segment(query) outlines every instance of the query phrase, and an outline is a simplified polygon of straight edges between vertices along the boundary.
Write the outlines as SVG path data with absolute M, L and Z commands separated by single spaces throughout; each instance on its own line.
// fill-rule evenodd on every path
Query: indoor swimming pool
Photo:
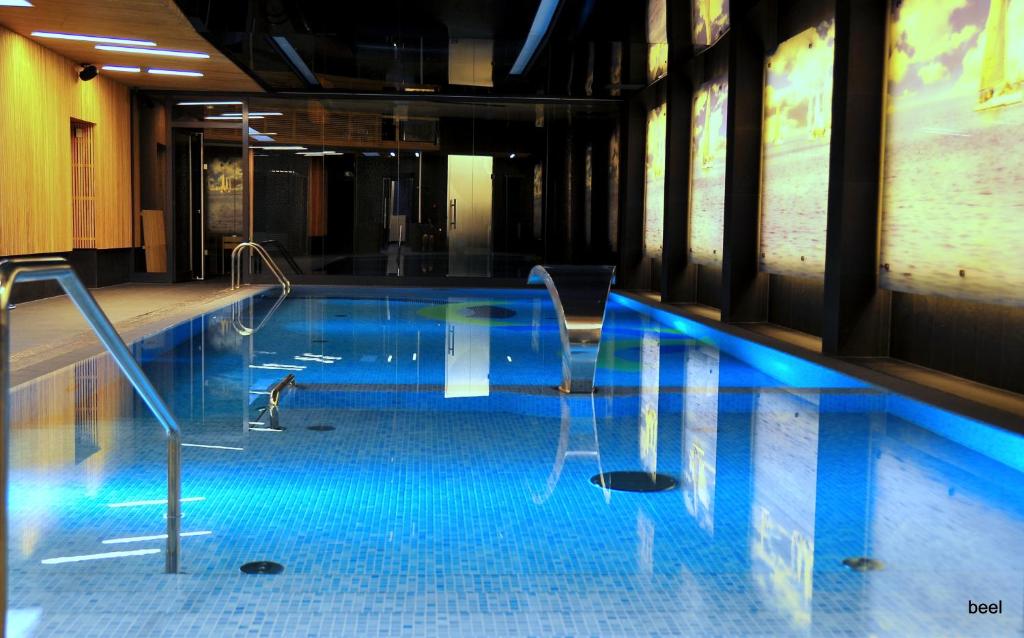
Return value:
M 594 395 L 560 394 L 561 347 L 554 308 L 545 290 L 298 288 L 281 300 L 272 290 L 133 343 L 131 349 L 181 424 L 183 433 L 181 575 L 163 575 L 166 486 L 165 433 L 107 356 L 85 360 L 15 388 L 11 395 L 9 555 L 11 616 L 37 636 L 823 636 L 1021 635 L 1024 623 L 1024 439 L 620 295 L 609 300 Z M 670 490 L 636 492 L 609 490 L 598 475 L 619 471 L 664 475 Z M 278 574 L 244 574 L 240 567 L 261 560 L 281 566 Z M 292 374 L 272 420 L 267 391 Z M 1002 601 L 1001 614 L 969 614 L 968 603 Z

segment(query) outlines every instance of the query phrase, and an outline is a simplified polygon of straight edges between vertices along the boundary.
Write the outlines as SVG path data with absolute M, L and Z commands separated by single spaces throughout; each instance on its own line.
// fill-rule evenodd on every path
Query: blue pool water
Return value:
M 266 295 L 211 313 L 134 344 L 132 349 L 183 425 L 183 573 L 162 575 L 165 483 L 163 432 L 105 356 L 84 361 L 15 389 L 12 397 L 10 537 L 11 607 L 36 616 L 36 636 L 758 636 L 998 636 L 1024 633 L 1024 482 L 1021 437 L 914 402 L 847 376 L 616 295 L 610 302 L 594 397 L 559 395 L 560 345 L 553 307 L 543 291 L 299 289 L 268 315 L 277 298 Z M 678 488 L 660 493 L 610 492 L 591 484 L 593 474 L 618 470 L 657 471 L 677 478 Z M 290 372 L 299 384 L 281 400 L 280 432 L 259 431 L 266 388 Z M 277 561 L 286 571 L 276 576 L 243 575 L 238 567 L 254 560 Z M 968 615 L 968 601 L 1003 602 L 1001 615 Z M 883 569 L 858 573 L 842 562 L 859 556 L 878 560 Z M 112 552 L 127 554 L 73 562 L 51 561 Z

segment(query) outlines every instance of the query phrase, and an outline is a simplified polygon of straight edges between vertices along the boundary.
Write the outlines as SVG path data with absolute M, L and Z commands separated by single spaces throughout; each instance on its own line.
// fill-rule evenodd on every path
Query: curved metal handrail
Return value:
M 233 250 L 231 256 L 231 289 L 234 290 L 241 287 L 241 256 L 244 250 L 248 249 L 255 252 L 267 265 L 278 281 L 286 293 L 290 291 L 291 287 L 290 282 L 263 246 L 258 243 L 249 241 L 239 243 Z
M 167 434 L 168 492 L 166 573 L 178 573 L 180 553 L 181 432 L 178 423 L 107 317 L 65 259 L 57 257 L 44 258 L 16 258 L 0 260 L 0 438 L 0 511 L 3 518 L 0 528 L 0 596 L 6 613 L 7 591 L 7 508 L 9 433 L 9 380 L 10 332 L 9 303 L 15 281 L 35 281 L 54 280 L 58 282 L 81 313 L 103 345 L 155 416 Z M 5 613 L 0 616 L 0 636 L 6 617 Z
M 593 394 L 586 396 L 576 396 L 565 394 L 561 396 L 561 428 L 558 447 L 555 457 L 555 461 L 549 474 L 543 494 L 534 492 L 533 499 L 536 504 L 542 504 L 548 500 L 553 493 L 558 483 L 566 461 L 570 457 L 582 457 L 594 459 L 602 491 L 606 502 L 611 501 L 611 492 L 605 482 L 601 459 L 595 408 Z M 577 440 L 584 439 L 584 445 L 580 447 L 573 447 L 574 432 Z M 591 430 L 591 435 L 586 433 L 587 428 Z
M 240 336 L 249 336 L 254 334 L 260 330 L 277 310 L 289 294 L 289 290 L 283 290 L 274 304 L 255 327 L 250 328 L 243 323 L 240 310 L 241 305 L 246 301 L 253 302 L 252 298 L 236 302 L 232 304 L 232 326 Z
M 296 275 L 300 275 L 304 274 L 301 268 L 294 259 L 291 254 L 286 248 L 283 243 L 276 239 L 260 240 L 258 243 L 266 248 L 273 247 L 277 249 Z
M 615 280 L 615 266 L 534 266 L 528 276 L 528 284 L 544 283 L 555 306 L 563 349 L 562 364 L 562 383 L 558 388 L 565 393 L 593 393 L 594 381 L 607 300 L 611 286 Z

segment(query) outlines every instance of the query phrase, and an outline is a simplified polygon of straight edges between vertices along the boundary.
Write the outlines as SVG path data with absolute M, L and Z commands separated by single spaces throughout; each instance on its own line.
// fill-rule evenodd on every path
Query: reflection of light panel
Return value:
M 728 94 L 727 82 L 724 77 L 704 84 L 695 92 L 692 115 L 690 201 L 689 226 L 690 262 L 708 265 L 721 265 L 723 238 L 726 160 L 726 117 Z
M 113 503 L 108 504 L 108 507 L 113 508 L 119 508 L 154 505 L 164 505 L 167 503 L 166 499 L 154 499 L 152 500 L 143 500 Z M 189 497 L 185 498 L 181 498 L 179 502 L 193 502 L 205 500 L 205 497 Z
M 118 538 L 101 540 L 102 544 L 122 544 L 138 542 L 144 542 L 158 540 L 163 540 L 167 538 L 167 534 L 158 534 L 156 535 Z M 183 538 L 196 536 L 211 535 L 213 531 L 195 531 L 193 532 L 183 532 L 178 535 Z
M 660 258 L 662 254 L 664 207 L 667 110 L 663 104 L 648 112 L 646 142 L 644 206 L 644 252 L 646 256 Z
M 462 313 L 464 307 L 455 303 L 450 303 L 446 310 L 445 398 L 475 397 L 489 396 L 490 350 L 490 324 L 469 322 Z
M 641 347 L 641 371 L 639 441 L 639 453 L 642 469 L 653 476 L 657 471 L 657 455 L 659 407 L 660 340 L 657 332 L 644 332 Z
M 766 61 L 763 109 L 760 268 L 774 274 L 820 278 L 824 276 L 827 217 L 835 27 L 831 20 L 800 33 L 782 43 Z
M 813 391 L 799 395 L 782 392 L 757 392 L 755 402 L 752 454 L 753 512 L 751 543 L 752 575 L 767 601 L 785 615 L 794 627 L 807 627 L 811 621 L 816 512 L 820 395 Z
M 40 560 L 42 564 L 51 565 L 77 562 L 106 559 L 125 557 L 148 555 L 160 553 L 161 549 L 139 549 L 134 550 L 100 553 L 96 554 L 61 557 Z

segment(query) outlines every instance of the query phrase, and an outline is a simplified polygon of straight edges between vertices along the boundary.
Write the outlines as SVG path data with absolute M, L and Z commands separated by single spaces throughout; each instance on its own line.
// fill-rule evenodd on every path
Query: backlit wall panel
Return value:
M 689 232 L 690 262 L 708 265 L 721 264 L 724 212 L 726 157 L 726 118 L 728 95 L 728 85 L 725 77 L 703 84 L 695 93 L 691 142 L 691 162 Z
M 775 274 L 821 278 L 824 274 L 826 240 L 834 53 L 834 21 L 828 21 L 814 28 L 810 28 L 783 42 L 767 60 L 765 73 L 760 251 L 760 269 Z
M 666 12 L 666 0 L 648 0 L 647 27 L 648 56 L 647 75 L 648 82 L 653 82 L 666 74 L 668 66 L 668 46 Z
M 1020 144 L 1024 128 L 1024 2 L 1003 0 L 961 0 L 957 2 L 906 0 L 892 3 L 882 214 L 880 286 L 894 290 L 922 294 L 935 294 L 1024 307 L 1024 145 Z
M 693 44 L 698 47 L 708 47 L 715 43 L 729 28 L 729 0 L 691 0 L 693 33 Z
M 644 218 L 644 256 L 660 258 L 662 254 L 665 182 L 665 168 L 667 107 L 663 104 L 648 112 L 645 165 Z

